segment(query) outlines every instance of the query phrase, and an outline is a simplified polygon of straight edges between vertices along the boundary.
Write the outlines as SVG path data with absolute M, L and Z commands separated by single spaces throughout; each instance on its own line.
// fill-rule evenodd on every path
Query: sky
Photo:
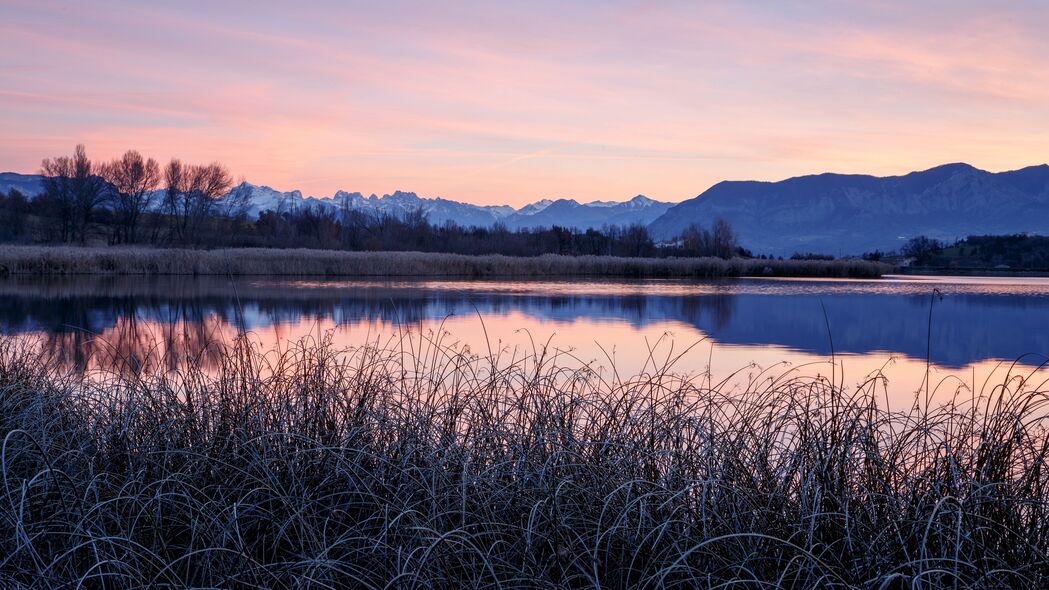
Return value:
M 329 196 L 339 189 L 381 194 L 404 190 L 475 203 L 520 205 L 543 198 L 624 200 L 638 194 L 672 202 L 691 198 L 722 179 L 772 180 L 827 171 L 887 175 L 962 161 L 990 170 L 1013 169 L 1049 161 L 1049 8 L 1042 2 L 651 2 L 535 0 L 524 2 L 346 2 L 29 0 L 0 0 L 0 170 L 36 173 L 43 158 L 70 153 L 78 142 L 96 159 L 109 159 L 132 147 L 163 161 L 176 156 L 191 162 L 221 161 L 237 177 L 282 190 L 301 189 L 306 195 Z

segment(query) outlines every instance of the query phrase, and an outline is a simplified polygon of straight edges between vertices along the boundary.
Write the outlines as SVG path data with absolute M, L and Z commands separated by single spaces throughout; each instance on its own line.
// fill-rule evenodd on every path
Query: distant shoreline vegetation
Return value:
M 571 219 L 557 220 L 565 225 L 511 229 L 504 224 L 477 226 L 432 222 L 421 208 L 409 208 L 400 213 L 365 211 L 344 200 L 336 207 L 274 205 L 270 208 L 252 209 L 251 193 L 233 185 L 233 176 L 220 162 L 194 166 L 175 159 L 163 165 L 132 150 L 109 162 L 92 161 L 81 144 L 71 155 L 45 159 L 41 166 L 40 193 L 31 198 L 16 188 L 0 195 L 0 244 L 70 247 L 77 255 L 24 250 L 1 268 L 0 273 L 59 274 L 234 274 L 368 276 L 531 276 L 712 277 L 754 276 L 874 278 L 895 269 L 900 272 L 1024 274 L 1049 272 L 1049 238 L 1038 235 L 970 236 L 951 245 L 923 236 L 911 239 L 897 252 L 868 251 L 859 261 L 801 249 L 786 261 L 743 248 L 737 228 L 721 217 L 707 219 L 708 227 L 691 222 L 669 239 L 657 240 L 643 224 L 570 227 Z M 172 250 L 171 261 L 152 261 L 142 249 Z M 95 251 L 107 245 L 137 252 L 104 255 Z M 751 228 L 748 244 L 774 230 Z M 251 260 L 228 262 L 231 252 Z M 298 255 L 276 255 L 277 250 L 296 250 Z M 200 251 L 223 250 L 221 254 L 204 254 Z
M 420 206 L 409 206 L 402 211 L 369 211 L 356 206 L 351 199 L 341 199 L 336 206 L 296 205 L 281 201 L 261 210 L 243 183 L 234 187 L 231 172 L 219 162 L 199 166 L 174 159 L 164 165 L 133 150 L 110 162 L 91 161 L 83 145 L 77 145 L 72 155 L 45 159 L 41 164 L 40 192 L 31 197 L 14 188 L 0 195 L 0 243 L 27 244 L 74 244 L 82 246 L 148 246 L 168 248 L 303 248 L 351 251 L 417 251 L 473 255 L 536 256 L 545 254 L 650 258 L 679 257 L 752 257 L 751 253 L 740 246 L 736 233 L 725 219 L 709 219 L 709 228 L 693 223 L 668 240 L 656 241 L 643 223 L 603 224 L 599 227 L 576 224 L 571 217 L 556 217 L 551 225 L 512 229 L 503 222 L 490 226 L 453 222 L 435 223 Z
M 979 274 L 1044 276 L 1049 274 L 1049 237 L 1029 234 L 1014 234 L 1010 235 L 973 235 L 950 243 L 921 235 L 908 241 L 894 259 L 879 253 L 867 254 L 863 258 L 897 263 L 904 272 L 924 272 L 938 274 Z
M 248 196 L 232 189 L 232 176 L 222 164 L 191 165 L 174 158 L 165 166 L 132 150 L 112 162 L 92 162 L 83 146 L 77 146 L 72 155 L 46 159 L 42 162 L 43 192 L 31 200 L 16 190 L 0 197 L 0 242 L 7 243 L 0 258 L 0 274 L 47 275 L 86 274 L 177 275 L 540 277 L 564 277 L 711 278 L 748 276 L 877 278 L 892 268 L 876 261 L 785 260 L 754 256 L 739 245 L 737 234 L 725 219 L 712 219 L 709 228 L 691 224 L 672 240 L 656 242 L 643 224 L 584 229 L 561 227 L 511 230 L 504 226 L 476 227 L 431 224 L 421 210 L 399 215 L 375 215 L 345 206 L 338 210 L 309 207 L 289 210 L 264 210 L 252 219 L 247 214 Z
M 41 192 L 31 198 L 15 188 L 0 196 L 0 244 L 144 247 L 187 250 L 256 249 L 253 259 L 259 259 L 258 249 L 310 249 L 316 251 L 417 253 L 411 256 L 365 257 L 371 267 L 362 269 L 333 254 L 312 254 L 304 270 L 265 263 L 222 265 L 221 273 L 367 275 L 562 276 L 566 275 L 707 277 L 728 276 L 880 276 L 888 268 L 856 262 L 829 264 L 790 263 L 755 255 L 740 245 L 738 234 L 724 218 L 709 219 L 707 227 L 692 222 L 670 239 L 656 241 L 643 224 L 573 227 L 571 219 L 557 220 L 565 225 L 511 229 L 507 225 L 477 226 L 448 222 L 435 225 L 419 207 L 399 213 L 365 211 L 344 200 L 336 207 L 275 205 L 252 214 L 251 192 L 234 187 L 232 174 L 221 164 L 193 165 L 174 159 L 164 165 L 133 150 L 110 162 L 92 161 L 81 144 L 71 155 L 45 159 L 41 166 Z M 146 263 L 122 253 L 109 258 L 90 253 L 97 263 L 55 262 L 56 254 L 38 264 L 21 259 L 6 265 L 9 272 L 56 273 L 209 274 L 218 266 L 206 260 L 186 262 L 185 257 L 208 258 L 205 254 L 173 254 L 183 265 Z M 419 252 L 435 253 L 426 260 L 437 263 L 436 268 L 415 269 Z M 557 255 L 538 261 L 508 263 L 504 258 L 483 258 L 494 255 L 517 258 Z M 452 259 L 435 254 L 456 254 L 481 258 Z M 700 259 L 657 262 L 648 259 Z M 618 259 L 643 259 L 635 263 Z
M 239 275 L 357 277 L 572 277 L 583 276 L 660 278 L 790 277 L 877 278 L 892 270 L 892 266 L 880 262 L 860 260 L 786 260 L 747 258 L 666 258 L 548 255 L 524 257 L 493 255 L 466 255 L 430 252 L 353 252 L 329 250 L 248 248 L 206 250 L 124 247 L 21 246 L 3 244 L 0 248 L 0 275 Z

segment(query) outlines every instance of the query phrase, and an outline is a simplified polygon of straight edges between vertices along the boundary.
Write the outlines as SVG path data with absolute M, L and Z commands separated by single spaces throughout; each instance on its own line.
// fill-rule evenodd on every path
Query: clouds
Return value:
M 826 169 L 888 173 L 962 159 L 993 169 L 1040 162 L 1049 141 L 1049 76 L 1038 63 L 1049 51 L 1042 34 L 1046 11 L 1026 2 L 991 8 L 963 3 L 939 5 L 812 3 L 785 9 L 778 3 L 716 4 L 646 2 L 498 3 L 184 3 L 164 6 L 130 2 L 62 3 L 13 1 L 6 4 L 0 26 L 0 168 L 34 171 L 41 160 L 83 140 L 96 155 L 110 157 L 124 147 L 200 161 L 219 159 L 253 181 L 325 195 L 339 188 L 383 193 L 399 188 L 479 202 L 519 203 L 544 197 L 623 198 L 642 192 L 661 199 L 687 199 L 721 178 L 774 178 Z

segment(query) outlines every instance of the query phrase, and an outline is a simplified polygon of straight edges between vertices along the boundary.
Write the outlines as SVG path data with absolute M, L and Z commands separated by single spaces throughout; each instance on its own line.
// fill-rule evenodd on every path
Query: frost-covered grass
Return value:
M 413 252 L 349 252 L 326 250 L 282 249 L 236 249 L 202 250 L 137 248 L 92 248 L 0 245 L 0 274 L 64 275 L 69 274 L 124 274 L 325 276 L 412 276 L 515 277 L 598 276 L 621 277 L 690 277 L 783 276 L 874 278 L 891 271 L 890 265 L 860 260 L 782 260 L 698 258 L 632 258 L 597 256 L 570 256 L 548 255 L 533 257 L 482 256 Z
M 943 405 L 890 413 L 881 403 L 884 384 L 876 377 L 856 389 L 787 374 L 732 391 L 704 376 L 677 376 L 672 364 L 614 379 L 566 356 L 547 352 L 473 356 L 454 346 L 419 338 L 349 351 L 334 350 L 327 342 L 304 342 L 280 352 L 262 352 L 243 340 L 229 349 L 219 370 L 145 375 L 72 375 L 23 340 L 0 340 L 0 588 L 381 588 L 676 587 L 1045 588 L 1049 582 L 1049 445 L 1045 394 L 1020 377 Z

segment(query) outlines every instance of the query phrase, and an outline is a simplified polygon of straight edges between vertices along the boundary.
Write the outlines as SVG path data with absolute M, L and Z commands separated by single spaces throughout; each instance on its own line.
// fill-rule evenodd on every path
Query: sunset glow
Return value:
M 327 197 L 338 189 L 383 194 L 399 189 L 478 203 L 519 205 L 542 198 L 625 199 L 639 193 L 670 202 L 690 198 L 721 179 L 775 179 L 825 170 L 893 175 L 954 160 L 994 171 L 1041 163 L 1049 143 L 1047 13 L 1028 1 L 996 6 L 993 14 L 973 2 L 936 2 L 915 6 L 880 2 L 861 7 L 819 1 L 789 8 L 770 2 L 729 4 L 641 2 L 506 3 L 186 2 L 171 4 L 114 1 L 73 3 L 44 0 L 6 0 L 0 11 L 0 169 L 37 172 L 41 158 L 67 152 L 79 141 L 100 159 L 134 148 L 162 159 L 176 155 L 190 161 L 221 161 L 250 182 Z

